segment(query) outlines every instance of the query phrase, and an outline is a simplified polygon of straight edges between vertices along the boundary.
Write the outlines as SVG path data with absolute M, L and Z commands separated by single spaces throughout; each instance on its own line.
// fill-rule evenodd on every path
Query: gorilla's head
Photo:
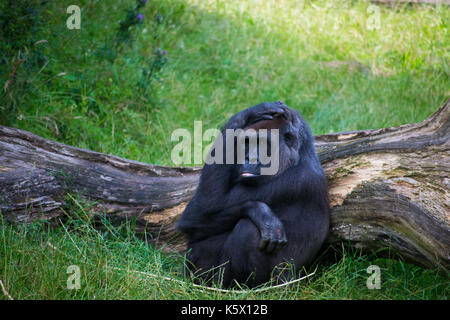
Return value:
M 312 135 L 308 126 L 298 112 L 287 107 L 284 103 L 279 101 L 272 103 L 263 103 L 250 108 L 244 111 L 242 115 L 245 116 L 245 125 L 243 129 L 246 133 L 251 132 L 258 138 L 252 141 L 257 141 L 257 148 L 251 146 L 251 138 L 252 134 L 247 134 L 244 141 L 245 145 L 245 161 L 241 164 L 237 164 L 237 177 L 238 181 L 246 184 L 255 184 L 277 176 L 289 168 L 298 164 L 301 158 L 310 154 L 314 155 L 313 142 Z

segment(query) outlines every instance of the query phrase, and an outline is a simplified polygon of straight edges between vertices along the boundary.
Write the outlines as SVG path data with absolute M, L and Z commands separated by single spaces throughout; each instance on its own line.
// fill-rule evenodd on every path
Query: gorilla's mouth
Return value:
M 247 178 L 248 177 L 255 177 L 258 175 L 248 172 L 243 172 L 242 174 L 241 172 L 241 177 Z

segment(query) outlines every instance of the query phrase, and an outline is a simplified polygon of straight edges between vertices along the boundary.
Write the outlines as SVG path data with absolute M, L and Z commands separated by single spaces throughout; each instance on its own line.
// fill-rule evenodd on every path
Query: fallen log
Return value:
M 450 99 L 439 110 L 427 119 L 419 123 L 381 129 L 336 133 L 317 136 L 315 145 L 329 182 L 332 222 L 328 243 L 344 242 L 363 249 L 388 249 L 409 261 L 425 266 L 450 270 L 450 199 L 449 195 L 450 147 Z M 197 185 L 201 168 L 191 167 L 170 167 L 147 164 L 69 146 L 43 138 L 22 130 L 0 126 L 0 209 L 5 220 L 17 223 L 24 223 L 36 220 L 53 220 L 62 216 L 68 193 L 75 194 L 91 202 L 84 204 L 84 210 L 90 214 L 104 216 L 114 221 L 135 218 L 137 232 L 147 232 L 155 244 L 162 245 L 167 249 L 181 251 L 185 245 L 184 238 L 174 229 L 174 223 L 193 194 Z
M 371 2 L 379 4 L 397 5 L 400 4 L 420 4 L 441 5 L 450 5 L 450 0 L 372 0 Z

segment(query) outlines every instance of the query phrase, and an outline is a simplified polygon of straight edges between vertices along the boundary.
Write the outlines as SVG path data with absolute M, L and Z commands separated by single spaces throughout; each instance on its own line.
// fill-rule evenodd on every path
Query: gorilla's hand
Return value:
M 279 218 L 275 215 L 267 204 L 263 202 L 249 202 L 247 205 L 252 207 L 248 207 L 247 215 L 250 219 L 260 231 L 261 239 L 258 247 L 260 250 L 264 250 L 268 253 L 275 253 L 287 244 L 287 239 L 284 226 Z
M 278 116 L 283 116 L 288 109 L 286 105 L 280 101 L 270 103 L 262 103 L 242 111 L 233 116 L 224 127 L 223 129 L 232 129 L 245 128 L 245 127 L 263 120 L 271 120 Z
M 266 226 L 263 226 L 260 230 L 261 235 L 261 239 L 258 247 L 260 250 L 264 250 L 268 253 L 274 253 L 278 252 L 281 248 L 287 244 L 287 239 L 282 222 L 277 218 L 272 221 L 272 223 Z

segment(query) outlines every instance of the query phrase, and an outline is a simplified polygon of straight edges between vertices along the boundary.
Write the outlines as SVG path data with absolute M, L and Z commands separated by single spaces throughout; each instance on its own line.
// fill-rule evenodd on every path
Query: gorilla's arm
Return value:
M 287 106 L 283 102 L 280 101 L 272 103 L 262 103 L 252 107 L 244 110 L 232 116 L 222 129 L 222 130 L 231 129 L 242 129 L 247 126 L 258 121 L 270 119 L 275 115 L 284 113 Z
M 253 222 L 260 232 L 261 236 L 260 249 L 265 249 L 269 252 L 279 250 L 287 241 L 283 224 L 269 206 L 281 203 L 285 204 L 308 201 L 315 203 L 327 211 L 327 196 L 326 179 L 320 168 L 311 169 L 311 163 L 304 165 L 300 164 L 290 168 L 268 184 L 258 186 L 258 190 L 238 184 L 234 186 L 229 190 L 224 190 L 223 183 L 216 183 L 218 189 L 205 189 L 216 179 L 221 179 L 216 174 L 217 170 L 206 176 L 207 181 L 202 180 L 194 197 L 185 209 L 177 225 L 178 229 L 189 236 L 193 241 L 202 239 L 225 232 L 231 231 L 239 219 L 248 218 Z M 261 198 L 257 195 L 265 195 Z
M 190 241 L 199 240 L 231 230 L 241 218 L 249 218 L 255 225 L 260 232 L 261 237 L 258 249 L 267 251 L 269 253 L 276 252 L 287 243 L 287 239 L 282 222 L 280 220 L 264 202 L 256 201 L 249 201 L 226 208 L 220 211 L 212 212 L 206 215 L 200 213 L 196 197 L 188 204 L 177 225 L 178 229 L 189 236 Z
M 288 169 L 272 180 L 267 183 L 258 185 L 257 190 L 250 186 L 246 186 L 241 184 L 237 184 L 230 187 L 225 183 L 220 183 L 217 181 L 223 181 L 221 173 L 226 174 L 224 166 L 219 166 L 212 168 L 205 166 L 203 170 L 212 169 L 201 181 L 195 196 L 196 202 L 204 204 L 195 210 L 195 215 L 200 219 L 204 219 L 210 222 L 210 215 L 228 208 L 236 206 L 241 206 L 245 203 L 251 201 L 260 201 L 265 203 L 270 207 L 278 203 L 293 203 L 300 200 L 309 200 L 321 204 L 327 197 L 327 181 L 318 161 L 310 159 L 304 159 L 298 164 Z

